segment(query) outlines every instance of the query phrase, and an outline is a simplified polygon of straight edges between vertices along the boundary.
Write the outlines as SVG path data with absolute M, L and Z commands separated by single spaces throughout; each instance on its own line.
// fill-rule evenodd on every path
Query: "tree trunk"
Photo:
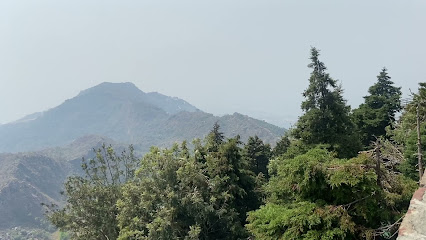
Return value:
M 419 181 L 421 181 L 423 173 L 422 157 L 421 140 L 420 125 L 419 108 L 419 103 L 416 108 L 416 112 L 417 130 L 417 142 L 418 154 L 417 152 L 418 157 L 418 161 L 419 177 Z
M 376 142 L 375 146 L 376 146 L 374 150 L 376 157 L 376 166 L 377 184 L 379 186 L 381 186 L 381 172 L 380 167 L 381 157 L 380 152 L 381 144 L 379 139 L 377 139 Z

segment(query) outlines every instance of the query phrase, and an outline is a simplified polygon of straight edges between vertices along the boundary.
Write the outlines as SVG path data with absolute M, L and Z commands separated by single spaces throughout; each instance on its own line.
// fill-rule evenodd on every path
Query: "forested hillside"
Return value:
M 357 239 L 396 239 L 398 227 L 407 209 L 413 192 L 418 186 L 418 182 L 424 171 L 422 153 L 426 147 L 425 142 L 426 84 L 421 83 L 418 92 L 413 95 L 406 105 L 401 105 L 401 89 L 394 85 L 386 68 L 378 69 L 377 80 L 370 87 L 362 105 L 352 110 L 344 98 L 342 86 L 333 78 L 320 58 L 320 51 L 312 47 L 309 66 L 311 71 L 301 107 L 303 112 L 296 125 L 272 147 L 263 141 L 260 132 L 243 141 L 238 133 L 245 134 L 249 124 L 235 129 L 236 137 L 226 137 L 222 131 L 228 127 L 225 123 L 212 123 L 210 132 L 205 138 L 193 140 L 191 148 L 186 140 L 169 148 L 154 147 L 141 159 L 136 158 L 131 148 L 122 156 L 112 147 L 101 148 L 93 158 L 83 161 L 82 168 L 85 174 L 69 177 L 65 184 L 66 203 L 63 207 L 47 206 L 49 221 L 73 239 L 266 239 L 302 239 L 306 240 Z M 179 135 L 182 130 L 173 123 L 173 118 L 182 118 L 188 121 L 194 116 L 185 112 L 172 117 L 167 128 Z M 203 125 L 195 120 L 190 126 L 196 128 Z M 245 116 L 233 115 L 228 118 L 241 119 Z M 401 118 L 396 122 L 396 116 L 402 109 Z

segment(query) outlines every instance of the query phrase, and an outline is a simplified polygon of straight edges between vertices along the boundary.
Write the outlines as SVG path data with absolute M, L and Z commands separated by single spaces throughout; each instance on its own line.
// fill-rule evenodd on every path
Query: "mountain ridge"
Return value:
M 168 135 L 171 128 L 174 132 L 173 141 L 189 140 L 204 136 L 216 121 L 223 124 L 225 135 L 232 136 L 228 132 L 236 129 L 241 122 L 237 124 L 238 119 L 225 116 L 219 117 L 204 112 L 187 102 L 179 98 L 166 96 L 157 92 L 146 93 L 137 88 L 133 83 L 110 83 L 106 82 L 82 91 L 76 96 L 65 101 L 61 104 L 44 112 L 31 114 L 17 121 L 0 126 L 0 152 L 12 152 L 33 151 L 67 144 L 80 137 L 87 135 L 98 135 L 108 137 L 120 142 L 140 144 L 146 150 L 153 145 L 161 145 L 165 142 L 171 142 Z M 263 131 L 258 133 L 266 138 L 269 143 L 274 143 L 281 134 L 285 133 L 283 129 L 256 119 L 251 120 L 247 119 L 252 127 L 262 126 Z M 195 132 L 192 125 L 199 125 L 205 123 L 202 127 L 202 132 Z M 186 113 L 186 117 L 179 122 L 175 120 L 182 113 Z M 250 130 L 247 134 L 241 133 L 244 139 L 248 137 Z

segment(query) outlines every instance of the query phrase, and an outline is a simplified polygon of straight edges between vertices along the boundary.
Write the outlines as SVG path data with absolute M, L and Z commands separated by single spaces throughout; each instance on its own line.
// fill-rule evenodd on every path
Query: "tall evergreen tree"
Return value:
M 207 150 L 210 152 L 218 152 L 219 148 L 219 147 L 224 141 L 224 136 L 223 132 L 220 131 L 220 126 L 217 121 L 215 123 L 212 130 L 209 133 L 206 138 L 207 143 Z
M 269 160 L 271 156 L 271 148 L 269 144 L 264 144 L 262 140 L 257 136 L 253 137 L 250 137 L 244 147 L 244 156 L 247 160 L 251 167 L 251 170 L 257 175 L 260 173 L 267 177 L 268 175 L 268 171 L 267 166 L 269 162 Z
M 405 160 L 399 168 L 403 174 L 417 181 L 419 180 L 419 158 L 419 147 L 421 153 L 426 151 L 426 123 L 425 119 L 426 113 L 426 83 L 419 83 L 418 93 L 414 94 L 413 99 L 405 107 L 400 118 L 397 123 L 395 128 L 388 132 L 393 140 L 400 144 L 404 147 L 404 154 Z M 419 125 L 417 130 L 417 116 L 419 117 Z M 424 157 L 422 163 L 423 167 L 426 163 Z M 419 136 L 417 131 L 419 131 Z M 420 146 L 418 146 L 419 142 Z
M 307 66 L 313 70 L 309 79 L 309 87 L 304 91 L 303 95 L 305 98 L 301 105 L 304 115 L 300 117 L 293 134 L 297 138 L 301 139 L 304 143 L 309 145 L 322 144 L 329 144 L 332 150 L 337 152 L 339 156 L 344 157 L 355 156 L 360 147 L 358 137 L 353 133 L 355 127 L 349 116 L 350 110 L 342 96 L 342 89 L 332 77 L 326 72 L 327 68 L 325 67 L 324 63 L 319 60 L 319 51 L 315 48 L 311 48 L 311 63 Z
M 241 154 L 241 150 L 238 145 L 240 144 L 239 137 L 229 139 L 219 146 L 218 152 L 214 153 L 208 153 L 206 164 L 206 172 L 209 179 L 212 198 L 212 204 L 217 208 L 225 206 L 227 213 L 221 217 L 223 222 L 221 226 L 225 235 L 219 238 L 230 240 L 232 235 L 236 238 L 244 237 L 246 233 L 244 227 L 246 212 L 253 209 L 248 209 L 246 199 L 254 184 L 254 174 L 248 170 L 249 166 L 244 160 Z
M 286 135 L 284 135 L 276 144 L 272 151 L 272 156 L 275 157 L 279 156 L 287 152 L 288 148 L 289 148 L 291 143 L 289 137 Z
M 359 108 L 354 110 L 353 113 L 354 120 L 359 130 L 361 139 L 364 146 L 368 146 L 376 137 L 385 136 L 386 132 L 385 128 L 392 125 L 395 121 L 395 114 L 401 110 L 401 88 L 393 86 L 394 83 L 390 80 L 391 78 L 388 74 L 386 68 L 383 68 L 379 75 L 377 77 L 377 82 L 368 89 L 369 95 L 364 97 L 365 102 L 359 106 Z

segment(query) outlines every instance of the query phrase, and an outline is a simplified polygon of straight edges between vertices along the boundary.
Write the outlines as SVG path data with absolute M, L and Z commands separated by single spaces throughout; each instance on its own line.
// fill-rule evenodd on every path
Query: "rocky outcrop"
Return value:
M 415 192 L 410 203 L 410 206 L 402 223 L 399 230 L 398 240 L 426 240 L 426 175 L 425 173 L 420 184 L 420 188 Z

